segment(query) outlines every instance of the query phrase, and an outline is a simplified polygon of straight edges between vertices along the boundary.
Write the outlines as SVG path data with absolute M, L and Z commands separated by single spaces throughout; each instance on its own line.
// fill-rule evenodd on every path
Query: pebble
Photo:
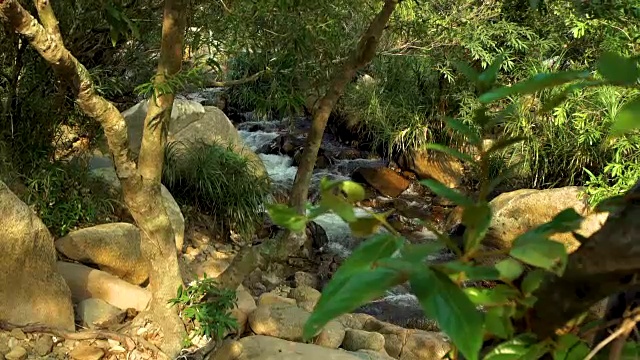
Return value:
M 54 343 L 53 337 L 50 335 L 46 335 L 46 334 L 41 336 L 36 340 L 34 345 L 33 348 L 36 354 L 40 356 L 44 356 L 50 353 L 52 350 Z
M 72 350 L 69 354 L 70 357 L 77 360 L 99 360 L 103 358 L 105 353 L 102 349 L 92 346 L 84 344 L 80 344 Z
M 11 336 L 19 340 L 25 340 L 26 338 L 26 336 L 22 330 L 18 328 L 14 328 L 10 333 Z
M 21 346 L 15 346 L 9 353 L 5 354 L 5 359 L 8 360 L 22 360 L 26 359 L 27 355 L 27 352 L 25 348 Z

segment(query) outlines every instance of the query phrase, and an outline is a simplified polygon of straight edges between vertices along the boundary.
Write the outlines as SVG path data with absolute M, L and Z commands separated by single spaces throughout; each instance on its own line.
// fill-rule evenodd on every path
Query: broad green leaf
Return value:
M 476 249 L 484 238 L 489 228 L 491 220 L 492 214 L 491 208 L 487 202 L 481 202 L 464 208 L 462 216 L 462 221 L 466 228 L 464 235 L 465 245 L 465 252 L 469 252 Z
M 324 192 L 332 189 L 339 185 L 342 181 L 343 180 L 331 180 L 327 177 L 323 177 L 320 182 L 320 187 L 321 193 L 325 193 Z
M 479 73 L 474 69 L 467 64 L 467 63 L 459 61 L 453 61 L 452 63 L 456 69 L 464 75 L 470 80 L 475 83 L 478 81 Z
M 528 138 L 521 136 L 517 136 L 519 137 L 506 138 L 502 138 L 491 145 L 491 147 L 486 151 L 487 155 L 498 152 L 499 151 L 505 149 L 510 146 L 514 145 L 527 139 Z
M 330 209 L 337 215 L 341 217 L 345 222 L 349 223 L 357 220 L 354 209 L 354 206 L 346 201 L 341 197 L 330 192 L 327 192 L 322 195 L 319 205 L 326 207 Z
M 550 346 L 548 342 L 540 342 L 531 346 L 527 351 L 521 358 L 521 360 L 535 360 L 539 359 L 549 352 Z
M 605 52 L 600 58 L 597 64 L 597 70 L 602 76 L 611 82 L 618 85 L 634 85 L 640 76 L 640 69 L 637 61 L 631 58 L 627 58 L 612 52 Z
M 626 203 L 626 195 L 619 195 L 608 198 L 604 199 L 597 204 L 594 209 L 594 212 L 616 212 L 623 208 Z
M 579 214 L 573 208 L 569 208 L 564 210 L 559 213 L 549 222 L 541 225 L 534 229 L 532 233 L 539 234 L 546 234 L 551 235 L 551 234 L 567 232 L 573 231 L 579 229 L 584 218 L 584 217 Z
M 445 247 L 443 243 L 437 242 L 432 243 L 418 244 L 408 244 L 401 249 L 401 254 L 403 259 L 407 261 L 415 263 L 424 261 L 429 255 L 434 254 L 440 251 Z
M 420 183 L 430 188 L 431 191 L 437 195 L 445 198 L 451 201 L 457 205 L 464 206 L 471 206 L 475 203 L 472 200 L 459 192 L 455 190 L 450 188 L 436 180 L 430 179 L 422 180 L 421 179 Z
M 497 336 L 500 338 L 505 339 L 509 338 L 514 334 L 514 329 L 511 320 L 507 311 L 505 311 L 505 307 L 490 307 L 485 314 L 485 328 L 488 332 Z
M 426 144 L 426 148 L 442 152 L 457 158 L 463 161 L 469 162 L 473 164 L 475 161 L 472 156 L 455 149 L 438 144 L 432 143 Z
M 523 273 L 524 269 L 521 263 L 511 258 L 504 259 L 494 266 L 499 271 L 501 279 L 513 280 L 519 277 Z
M 509 87 L 502 87 L 483 94 L 478 98 L 481 103 L 490 103 L 517 94 L 531 94 L 547 88 L 567 83 L 573 81 L 587 78 L 591 75 L 589 71 L 565 71 L 563 72 L 538 74 L 529 79 L 513 85 Z
M 613 136 L 619 136 L 629 132 L 636 129 L 640 128 L 640 97 L 639 97 L 626 103 L 619 111 L 616 116 L 613 124 L 610 131 Z
M 466 279 L 471 280 L 498 280 L 500 276 L 499 272 L 493 267 L 487 266 L 475 265 L 467 263 L 460 261 L 450 261 L 446 263 L 441 265 L 437 265 L 437 269 L 442 269 L 443 272 L 450 274 L 463 273 Z
M 333 296 L 341 291 L 342 287 L 346 284 L 353 274 L 372 269 L 374 263 L 381 259 L 390 257 L 393 254 L 404 244 L 402 239 L 391 234 L 384 233 L 375 235 L 360 244 L 338 269 L 334 274 L 330 282 L 324 287 L 321 298 L 319 299 L 318 306 L 322 305 L 326 302 L 330 301 Z
M 522 282 L 521 287 L 522 292 L 526 295 L 531 294 L 538 289 L 542 282 L 546 276 L 547 272 L 541 269 L 534 269 L 525 276 Z
M 561 360 L 578 359 L 582 360 L 589 352 L 589 350 L 585 343 L 577 336 L 573 334 L 569 333 L 561 336 L 557 339 L 554 349 L 552 351 L 553 360 Z M 575 357 L 580 353 L 581 357 Z
M 332 292 L 330 297 L 325 296 L 329 293 L 324 290 L 320 300 L 304 326 L 303 335 L 305 340 L 309 340 L 314 336 L 331 320 L 338 316 L 352 311 L 364 304 L 375 299 L 384 294 L 387 289 L 401 282 L 403 278 L 398 272 L 385 268 L 378 268 L 351 273 L 348 278 L 344 278 L 340 291 L 334 293 Z
M 347 200 L 353 203 L 361 201 L 365 199 L 365 191 L 362 185 L 352 181 L 343 181 L 340 185 L 341 190 L 346 194 Z
M 501 343 L 488 352 L 482 360 L 512 360 L 521 359 L 527 352 L 530 347 L 535 344 L 535 337 L 529 334 L 522 334 L 508 341 Z
M 516 239 L 510 252 L 511 256 L 525 263 L 561 274 L 564 270 L 567 258 L 567 254 L 564 245 L 558 242 L 550 240 L 543 236 L 521 236 Z
M 414 273 L 410 280 L 412 290 L 418 298 L 428 318 L 435 319 L 441 330 L 447 334 L 467 360 L 477 360 L 483 341 L 483 316 L 462 290 L 449 279 L 446 275 L 425 267 L 423 271 Z
M 353 236 L 360 237 L 366 237 L 376 232 L 380 228 L 381 224 L 380 220 L 375 217 L 367 216 L 369 217 L 358 217 L 355 222 L 350 222 L 349 225 Z
M 494 190 L 497 186 L 510 177 L 514 176 L 517 171 L 521 168 L 525 161 L 520 161 L 508 167 L 492 179 L 487 187 L 487 191 L 488 193 Z
M 491 289 L 477 288 L 468 287 L 463 290 L 469 297 L 472 302 L 479 305 L 492 306 L 505 305 L 520 295 L 518 290 L 503 284 L 500 284 Z
M 495 58 L 491 65 L 483 72 L 479 75 L 478 80 L 483 86 L 488 87 L 494 84 L 501 66 L 505 60 L 505 56 L 501 54 Z
M 544 113 L 550 111 L 558 106 L 567 99 L 569 95 L 578 91 L 579 90 L 590 87 L 595 87 L 604 85 L 608 85 L 606 81 L 598 80 L 590 80 L 586 81 L 583 81 L 569 86 L 562 92 L 544 103 L 542 108 L 539 112 Z
M 451 118 L 447 118 L 445 121 L 447 126 L 452 129 L 459 132 L 466 137 L 469 142 L 474 145 L 478 145 L 482 142 L 480 136 L 477 131 L 473 128 L 465 124 L 461 121 Z
M 291 208 L 284 204 L 267 204 L 267 211 L 270 217 L 274 224 L 284 227 L 292 231 L 296 232 L 300 232 L 305 230 L 307 221 L 306 217 L 297 213 L 295 209 Z

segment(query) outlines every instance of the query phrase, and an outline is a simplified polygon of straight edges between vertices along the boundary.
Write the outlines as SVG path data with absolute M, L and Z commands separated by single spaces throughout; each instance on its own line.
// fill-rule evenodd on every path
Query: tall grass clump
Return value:
M 263 219 L 262 206 L 270 191 L 270 184 L 267 177 L 258 177 L 253 163 L 245 157 L 234 152 L 231 146 L 198 142 L 187 144 L 176 142 L 167 146 L 165 153 L 165 165 L 163 171 L 163 182 L 175 197 L 205 213 L 212 216 L 221 233 L 227 233 L 233 231 L 244 237 L 250 236 L 254 232 L 256 227 Z

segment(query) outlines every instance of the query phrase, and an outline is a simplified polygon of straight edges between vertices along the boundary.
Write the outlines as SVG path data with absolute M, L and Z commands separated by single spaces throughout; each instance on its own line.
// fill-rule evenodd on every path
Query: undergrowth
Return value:
M 244 237 L 251 235 L 257 226 L 263 219 L 262 205 L 269 194 L 270 184 L 267 177 L 257 177 L 254 166 L 249 159 L 234 152 L 232 148 L 216 144 L 194 143 L 187 146 L 176 142 L 167 146 L 165 153 L 165 165 L 163 169 L 163 182 L 175 197 L 185 204 L 192 205 L 202 212 L 212 216 L 215 222 L 223 232 L 233 231 Z

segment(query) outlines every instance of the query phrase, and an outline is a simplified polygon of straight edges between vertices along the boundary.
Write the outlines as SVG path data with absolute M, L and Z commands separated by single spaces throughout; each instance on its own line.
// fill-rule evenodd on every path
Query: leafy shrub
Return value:
M 472 127 L 457 119 L 447 119 L 446 126 L 465 138 L 481 157 L 476 161 L 470 154 L 438 144 L 430 144 L 429 148 L 447 153 L 468 163 L 482 175 L 479 193 L 472 198 L 431 179 L 420 182 L 437 195 L 448 199 L 463 209 L 462 221 L 466 228 L 461 246 L 446 234 L 441 233 L 431 224 L 424 224 L 439 238 L 435 243 L 411 244 L 387 222 L 388 213 L 377 214 L 372 212 L 362 218 L 355 215 L 354 204 L 365 199 L 364 187 L 351 181 L 321 181 L 321 199 L 318 205 L 310 205 L 308 214 L 300 215 L 293 209 L 281 204 L 269 205 L 269 214 L 275 223 L 297 232 L 304 231 L 307 221 L 327 212 L 333 212 L 347 222 L 354 236 L 371 236 L 358 246 L 339 268 L 325 288 L 317 305 L 304 327 L 304 339 L 311 339 L 331 320 L 385 294 L 388 289 L 409 281 L 426 315 L 438 322 L 439 328 L 450 337 L 454 345 L 451 357 L 458 358 L 458 353 L 466 359 L 539 359 L 550 353 L 554 359 L 583 359 L 591 352 L 587 344 L 574 334 L 567 332 L 539 340 L 531 327 L 531 312 L 537 300 L 536 291 L 549 275 L 563 276 L 569 257 L 563 244 L 549 239 L 553 234 L 577 231 L 584 218 L 572 208 L 561 211 L 549 222 L 538 226 L 517 237 L 510 248 L 499 253 L 509 256 L 493 266 L 477 265 L 476 260 L 497 253 L 484 251 L 480 246 L 491 223 L 492 211 L 486 196 L 512 173 L 508 170 L 490 177 L 492 155 L 525 140 L 502 136 L 488 149 L 483 149 L 482 138 L 499 123 L 508 120 L 504 111 L 489 112 L 488 105 L 509 96 L 530 94 L 562 84 L 573 84 L 575 89 L 584 86 L 620 86 L 634 87 L 640 78 L 638 60 L 608 54 L 599 62 L 598 71 L 603 79 L 594 80 L 589 71 L 565 72 L 538 75 L 509 87 L 496 88 L 478 96 L 483 107 L 477 112 Z M 607 133 L 616 137 L 640 129 L 640 97 L 631 101 L 620 110 Z M 481 74 L 471 71 L 468 75 L 480 87 L 489 88 L 494 84 L 501 58 Z M 427 262 L 427 256 L 446 248 L 459 256 L 456 260 L 435 264 Z M 498 283 L 490 289 L 461 286 L 468 281 L 490 280 Z M 638 352 L 637 344 L 628 343 L 624 350 Z M 482 350 L 485 340 L 492 340 L 491 348 Z M 388 232 L 376 232 L 382 226 Z M 525 271 L 525 267 L 533 267 L 532 271 Z
M 188 146 L 178 143 L 173 143 L 166 147 L 165 156 L 165 165 L 163 169 L 163 182 L 175 197 L 213 216 L 216 223 L 224 232 L 232 230 L 243 236 L 248 236 L 255 230 L 255 226 L 263 220 L 262 205 L 270 192 L 270 184 L 268 178 L 256 176 L 255 165 L 247 158 L 234 152 L 231 147 L 227 147 L 217 144 L 194 143 Z
M 40 218 L 55 236 L 63 236 L 82 225 L 93 225 L 108 221 L 110 216 L 114 213 L 116 206 L 120 206 L 110 193 L 105 191 L 102 183 L 90 176 L 86 168 L 78 164 L 72 164 L 50 163 L 41 161 L 30 173 L 21 177 L 26 187 L 25 202 L 34 208 Z
M 207 278 L 206 273 L 203 279 L 196 281 L 185 288 L 181 285 L 178 289 L 176 298 L 170 300 L 170 304 L 174 306 L 179 306 L 180 310 L 180 315 L 194 328 L 193 336 L 206 336 L 217 341 L 221 340 L 224 336 L 226 331 L 236 329 L 238 325 L 235 318 L 231 316 L 230 311 L 236 304 L 237 300 L 235 291 L 218 287 L 213 278 Z M 192 337 L 185 339 L 185 345 L 190 345 Z

